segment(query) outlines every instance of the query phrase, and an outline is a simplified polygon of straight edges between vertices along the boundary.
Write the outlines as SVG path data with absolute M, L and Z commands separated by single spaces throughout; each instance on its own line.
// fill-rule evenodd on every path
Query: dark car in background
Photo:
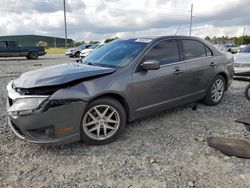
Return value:
M 16 41 L 0 41 L 0 57 L 25 57 L 28 59 L 37 59 L 38 57 L 46 54 L 44 47 L 35 46 L 27 47 L 20 47 Z
M 104 144 L 112 142 L 120 136 L 124 131 L 126 123 L 153 113 L 166 109 L 172 108 L 195 101 L 202 101 L 208 105 L 215 105 L 219 104 L 232 81 L 233 75 L 233 55 L 222 53 L 209 43 L 199 38 L 183 36 L 164 36 L 166 37 L 121 39 L 109 43 L 98 49 L 77 63 L 62 64 L 25 73 L 18 78 L 10 82 L 7 87 L 8 93 L 7 107 L 8 111 L 8 122 L 12 130 L 18 137 L 34 143 L 64 143 L 82 140 L 89 144 Z

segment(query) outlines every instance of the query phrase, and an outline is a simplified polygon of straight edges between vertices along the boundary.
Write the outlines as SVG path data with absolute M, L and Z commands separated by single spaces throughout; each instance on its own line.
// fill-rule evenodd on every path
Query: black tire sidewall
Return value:
M 204 99 L 205 104 L 212 106 L 214 106 L 220 103 L 224 96 L 226 89 L 226 82 L 224 77 L 220 75 L 217 75 L 213 80 L 210 85 L 206 95 L 205 100 Z M 212 98 L 212 88 L 214 84 L 218 79 L 222 80 L 223 82 L 224 87 L 224 91 L 222 96 L 220 100 L 217 102 L 215 102 Z
M 250 84 L 248 84 L 245 89 L 244 94 L 245 98 L 250 101 L 249 91 L 250 89 Z
M 124 131 L 126 124 L 127 120 L 126 113 L 123 107 L 120 102 L 115 99 L 107 97 L 103 98 L 100 98 L 93 101 L 88 104 L 82 116 L 81 121 L 80 127 L 81 133 L 81 139 L 84 143 L 88 144 L 97 145 L 101 145 L 110 143 L 116 140 Z M 83 124 L 83 119 L 88 110 L 97 105 L 108 105 L 113 107 L 119 113 L 120 119 L 120 125 L 117 131 L 114 135 L 107 139 L 103 140 L 96 140 L 87 136 L 84 131 L 83 129 L 82 122 Z
M 76 52 L 75 55 L 75 57 L 78 57 L 76 58 L 80 57 L 80 52 Z
M 37 59 L 38 57 L 38 53 L 36 52 L 30 52 L 28 56 L 29 59 Z

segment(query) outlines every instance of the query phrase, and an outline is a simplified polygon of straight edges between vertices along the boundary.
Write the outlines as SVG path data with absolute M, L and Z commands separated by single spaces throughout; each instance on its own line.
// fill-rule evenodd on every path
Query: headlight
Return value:
M 40 97 L 38 98 L 23 98 L 17 99 L 14 103 L 8 110 L 8 114 L 11 115 L 16 116 L 21 115 L 25 115 L 29 114 L 33 112 L 39 108 L 41 104 L 42 103 L 48 98 L 46 97 Z

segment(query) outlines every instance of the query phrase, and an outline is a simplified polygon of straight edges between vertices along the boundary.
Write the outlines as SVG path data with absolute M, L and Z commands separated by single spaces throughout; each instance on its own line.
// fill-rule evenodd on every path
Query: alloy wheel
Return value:
M 219 79 L 217 79 L 214 83 L 212 87 L 212 93 L 211 91 L 212 96 L 212 100 L 215 102 L 216 102 L 220 101 L 224 93 L 225 89 L 223 80 Z
M 93 139 L 98 140 L 104 140 L 111 137 L 112 136 L 116 133 L 120 125 L 120 118 L 119 114 L 116 109 L 115 110 L 112 106 L 106 105 L 98 105 L 93 107 L 89 110 L 87 112 L 84 116 L 82 125 L 84 131 L 86 135 Z

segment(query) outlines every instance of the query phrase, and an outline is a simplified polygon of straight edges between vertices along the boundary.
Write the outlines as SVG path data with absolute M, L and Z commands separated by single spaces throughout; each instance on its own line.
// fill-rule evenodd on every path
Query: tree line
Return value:
M 246 35 L 245 36 L 235 37 L 223 36 L 219 37 L 213 36 L 215 37 L 211 38 L 208 36 L 205 37 L 205 40 L 207 40 L 215 44 L 224 44 L 228 43 L 235 44 L 239 45 L 248 44 L 250 43 L 250 36 Z

